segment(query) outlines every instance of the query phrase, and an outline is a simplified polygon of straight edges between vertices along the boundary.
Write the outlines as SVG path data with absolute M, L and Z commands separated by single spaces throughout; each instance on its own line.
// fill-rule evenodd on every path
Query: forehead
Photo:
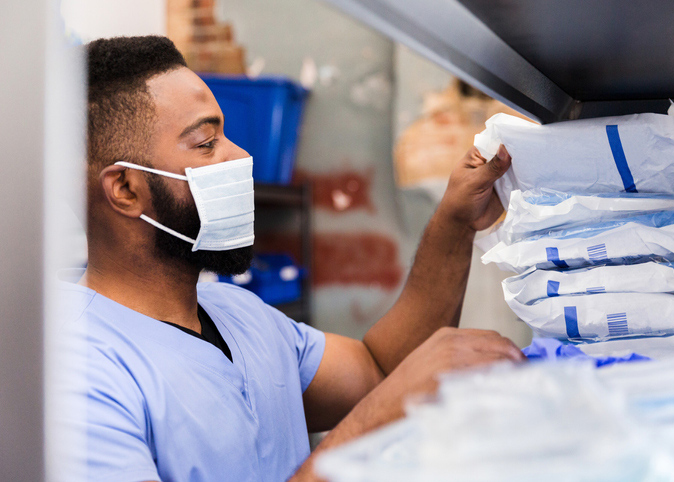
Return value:
M 157 116 L 157 123 L 155 132 L 161 135 L 179 135 L 185 127 L 190 125 L 197 119 L 209 116 L 217 116 L 222 118 L 222 112 L 214 96 L 203 80 L 188 68 L 182 67 L 166 73 L 160 74 L 148 80 L 147 85 L 149 91 L 153 97 Z

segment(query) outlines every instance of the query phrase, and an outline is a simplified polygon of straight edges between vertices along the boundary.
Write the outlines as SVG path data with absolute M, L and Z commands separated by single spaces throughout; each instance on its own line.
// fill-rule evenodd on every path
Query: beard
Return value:
M 155 229 L 155 254 L 162 259 L 181 261 L 200 270 L 204 269 L 225 276 L 232 276 L 244 273 L 250 267 L 253 257 L 253 247 L 249 246 L 223 251 L 192 250 L 192 244 L 182 240 L 160 229 Z M 193 201 L 189 202 L 180 202 L 172 195 L 163 179 L 157 176 L 150 174 L 146 176 L 152 197 L 152 204 L 156 214 L 158 222 L 192 239 L 196 239 L 200 229 L 200 220 L 196 206 Z

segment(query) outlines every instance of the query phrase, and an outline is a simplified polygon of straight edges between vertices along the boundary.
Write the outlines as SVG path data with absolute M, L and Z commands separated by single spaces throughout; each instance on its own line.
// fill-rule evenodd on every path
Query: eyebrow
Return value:
M 200 119 L 190 125 L 183 130 L 179 136 L 179 138 L 182 138 L 197 130 L 205 125 L 212 125 L 216 128 L 220 126 L 221 122 L 220 117 L 216 116 L 208 116 Z

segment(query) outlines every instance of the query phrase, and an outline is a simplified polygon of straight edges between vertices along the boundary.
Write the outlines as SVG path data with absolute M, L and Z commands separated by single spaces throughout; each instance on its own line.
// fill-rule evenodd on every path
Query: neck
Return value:
M 200 272 L 193 267 L 171 260 L 158 259 L 153 255 L 143 255 L 141 249 L 139 254 L 130 248 L 121 253 L 116 251 L 112 254 L 108 251 L 98 252 L 94 249 L 90 249 L 88 266 L 82 279 L 79 283 L 114 301 L 142 314 L 158 320 L 169 322 L 200 332 L 201 331 L 197 313 L 197 293 L 196 286 Z

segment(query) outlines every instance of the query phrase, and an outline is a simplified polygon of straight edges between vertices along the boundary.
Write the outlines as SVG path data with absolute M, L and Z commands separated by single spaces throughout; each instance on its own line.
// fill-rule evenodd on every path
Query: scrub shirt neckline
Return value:
M 120 317 L 116 324 L 118 328 L 122 327 L 129 334 L 142 336 L 171 349 L 208 369 L 237 389 L 244 397 L 247 405 L 251 409 L 251 402 L 249 394 L 247 371 L 243 353 L 227 324 L 218 316 L 213 315 L 214 311 L 208 302 L 198 299 L 199 303 L 213 320 L 218 330 L 232 352 L 234 362 L 230 361 L 219 349 L 210 343 L 193 336 L 150 316 L 140 313 L 101 294 L 90 288 L 80 285 L 66 282 L 69 288 L 74 288 L 92 295 L 92 304 L 97 302 L 116 305 L 119 309 L 133 313 L 135 319 L 133 324 L 127 323 L 125 318 Z

